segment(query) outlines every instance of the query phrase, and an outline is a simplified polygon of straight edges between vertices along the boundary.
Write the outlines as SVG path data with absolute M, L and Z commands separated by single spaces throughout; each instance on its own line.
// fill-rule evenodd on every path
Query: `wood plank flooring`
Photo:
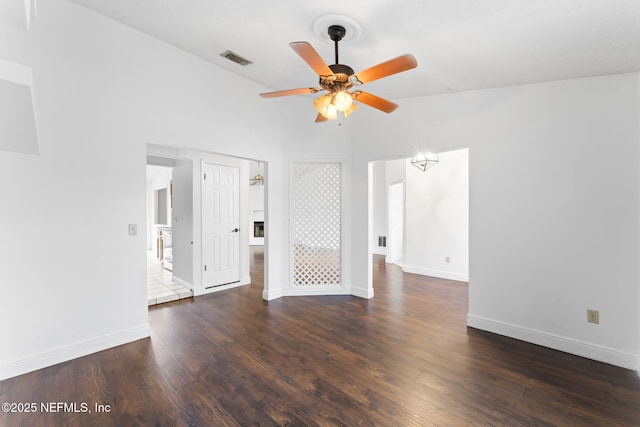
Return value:
M 143 340 L 0 382 L 0 402 L 38 403 L 38 413 L 0 413 L 0 426 L 267 426 L 278 425 L 305 426 L 497 426 L 640 426 L 640 377 L 634 372 L 465 327 L 468 289 L 465 283 L 402 273 L 398 267 L 385 265 L 381 256 L 374 259 L 374 300 L 343 296 L 321 297 L 288 297 L 268 302 L 262 301 L 263 259 L 261 250 L 253 250 L 252 285 L 205 296 L 165 304 L 150 308 L 151 339 Z M 77 403 L 80 412 L 42 413 L 39 404 L 48 402 Z M 109 405 L 109 412 L 96 413 L 95 404 Z M 92 412 L 81 412 L 84 402 Z

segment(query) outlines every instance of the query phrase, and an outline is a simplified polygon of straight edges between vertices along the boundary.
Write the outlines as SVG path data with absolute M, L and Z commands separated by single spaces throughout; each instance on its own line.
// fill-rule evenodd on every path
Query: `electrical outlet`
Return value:
M 598 324 L 599 322 L 599 311 L 597 310 L 591 309 L 587 309 L 587 321 L 590 323 Z
M 445 262 L 448 263 L 450 263 L 450 257 L 448 256 L 445 257 Z

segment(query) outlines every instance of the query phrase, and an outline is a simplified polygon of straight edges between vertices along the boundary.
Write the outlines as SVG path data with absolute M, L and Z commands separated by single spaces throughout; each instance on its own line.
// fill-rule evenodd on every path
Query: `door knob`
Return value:
M 238 230 L 240 229 L 236 228 L 235 229 L 230 232 L 232 232 L 236 233 L 240 231 Z

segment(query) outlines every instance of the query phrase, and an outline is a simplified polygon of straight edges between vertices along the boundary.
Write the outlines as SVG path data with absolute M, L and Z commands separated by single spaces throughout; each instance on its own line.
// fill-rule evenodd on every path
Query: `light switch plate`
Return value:
M 128 234 L 131 235 L 137 235 L 137 224 L 129 224 L 128 227 Z

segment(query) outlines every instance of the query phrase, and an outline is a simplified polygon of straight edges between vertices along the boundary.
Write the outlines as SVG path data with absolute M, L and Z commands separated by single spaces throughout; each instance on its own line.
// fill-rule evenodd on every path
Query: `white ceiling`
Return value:
M 294 0 L 71 0 L 137 29 L 274 90 L 318 86 L 316 73 L 287 45 L 293 41 L 309 41 L 329 65 L 333 63 L 333 42 L 313 31 L 313 22 L 324 14 L 340 14 L 353 18 L 361 27 L 361 36 L 356 40 L 346 40 L 340 43 L 340 62 L 358 71 L 405 53 L 412 53 L 419 63 L 416 69 L 370 83 L 363 89 L 382 97 L 391 99 L 582 77 L 634 72 L 640 70 L 640 0 L 339 0 L 308 1 Z M 246 68 L 219 56 L 224 50 L 230 50 L 254 62 Z

